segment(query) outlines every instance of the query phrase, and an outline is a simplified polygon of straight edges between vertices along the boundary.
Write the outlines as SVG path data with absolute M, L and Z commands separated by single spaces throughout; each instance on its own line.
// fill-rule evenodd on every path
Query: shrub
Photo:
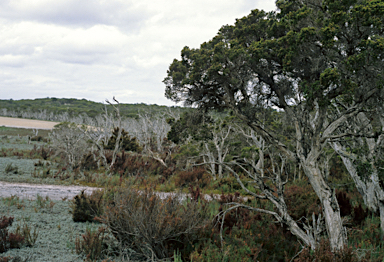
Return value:
M 44 138 L 41 136 L 34 136 L 29 139 L 32 141 L 39 141 L 37 142 L 43 141 Z
M 18 172 L 18 167 L 12 164 L 13 163 L 8 163 L 10 164 L 7 164 L 5 168 L 5 172 L 8 173 L 18 174 L 19 170 Z
M 227 193 L 235 191 L 242 190 L 241 186 L 238 182 L 234 176 L 229 175 L 218 180 L 217 181 L 215 184 L 214 189 L 217 189 L 224 193 Z M 247 184 L 246 180 L 243 180 L 244 185 L 247 186 Z
M 21 201 L 19 197 L 15 195 L 11 195 L 10 197 L 6 197 L 2 199 L 3 203 L 7 205 L 8 206 L 17 206 L 18 209 L 21 209 L 23 206 L 24 208 L 23 201 L 22 199 Z
M 6 257 L 0 257 L 0 262 L 25 262 L 29 259 L 28 258 L 24 260 L 20 257 L 19 256 L 13 257 L 8 256 Z
M 52 154 L 54 152 L 50 149 L 46 148 L 43 146 L 37 147 L 35 144 L 34 147 L 29 153 L 31 158 L 41 158 L 45 160 L 47 160 Z
M 175 182 L 176 186 L 181 187 L 189 185 L 196 186 L 198 186 L 202 188 L 206 187 L 209 182 L 211 178 L 211 177 L 206 171 L 204 168 L 200 167 L 201 168 L 193 168 L 192 170 L 182 171 L 178 173 L 175 179 Z
M 21 235 L 16 233 L 16 234 L 8 232 L 7 228 L 13 224 L 14 217 L 8 217 L 2 216 L 4 217 L 0 217 L 0 253 L 3 253 L 9 249 L 16 248 L 20 248 L 24 242 L 24 237 Z
M 72 217 L 74 222 L 93 222 L 95 217 L 102 215 L 103 209 L 102 204 L 103 206 L 103 196 L 104 192 L 100 190 L 95 190 L 89 195 L 85 194 L 83 190 L 79 195 L 75 196 L 72 205 Z
M 361 262 L 376 261 L 378 262 L 383 260 L 383 256 L 373 259 L 368 251 L 363 257 L 359 257 L 352 247 L 345 246 L 342 250 L 338 251 L 332 252 L 329 241 L 327 240 L 322 240 L 319 246 L 314 250 L 310 250 L 309 248 L 305 248 L 294 261 L 297 262 L 304 262 L 321 261 L 344 262 L 355 262 L 359 261 Z
M 131 138 L 128 134 L 124 129 L 121 130 L 120 145 L 121 149 L 125 151 L 140 152 L 142 151 L 142 149 L 139 144 L 139 143 L 136 138 L 136 137 Z M 107 143 L 108 144 L 103 144 L 103 145 L 105 149 L 114 150 L 117 138 L 119 132 L 119 128 L 115 127 L 112 133 L 112 135 L 109 139 Z
M 35 243 L 38 237 L 38 233 L 35 227 L 32 231 L 32 227 L 31 227 L 24 221 L 23 225 L 17 227 L 16 232 L 17 235 L 21 235 L 24 239 L 24 244 L 28 247 L 32 247 Z
M 103 252 L 107 247 L 104 241 L 105 239 L 106 228 L 102 227 L 101 227 L 97 230 L 93 230 L 87 226 L 85 234 L 83 234 L 81 238 L 76 238 L 75 243 L 76 254 L 84 254 L 86 255 L 86 259 L 89 260 L 93 261 L 102 258 Z
M 278 223 L 269 215 L 255 212 L 242 208 L 238 208 L 226 213 L 223 226 L 223 248 L 221 245 L 221 240 L 219 237 L 222 220 L 218 219 L 213 220 L 215 226 L 210 235 L 206 236 L 208 240 L 199 244 L 190 257 L 194 261 L 289 261 L 300 249 L 300 245 L 294 235 L 285 227 Z M 270 209 L 271 207 L 267 201 L 259 200 L 246 200 L 241 198 L 238 192 L 233 194 L 222 194 L 218 202 L 212 201 L 210 202 L 216 202 L 216 210 L 223 211 L 226 207 L 226 203 L 235 202 L 243 202 L 247 201 L 247 204 L 254 207 Z
M 235 262 L 239 261 L 244 262 L 258 261 L 257 258 L 261 250 L 261 245 L 258 247 L 250 247 L 244 240 L 240 239 L 235 239 L 236 244 L 231 244 L 227 245 L 222 249 L 215 244 L 210 241 L 206 243 L 202 246 L 200 251 L 196 250 L 191 254 L 191 260 L 195 262 L 216 261 L 231 261 Z
M 310 185 L 306 181 L 302 181 L 302 185 L 295 185 L 287 186 L 284 192 L 285 201 L 288 207 L 289 213 L 294 220 L 299 220 L 303 218 L 309 218 L 311 221 L 311 216 L 314 212 L 317 216 L 321 212 L 321 208 L 320 203 L 317 196 Z
M 153 257 L 156 259 L 162 259 L 172 257 L 175 251 L 181 250 L 183 258 L 188 258 L 192 249 L 192 245 L 202 237 L 202 233 L 207 224 L 206 219 L 206 206 L 193 201 L 182 202 L 180 194 L 175 194 L 164 199 L 154 193 L 152 189 L 147 189 L 143 191 L 139 191 L 131 188 L 121 188 L 115 193 L 114 200 L 114 204 L 106 207 L 105 213 L 100 220 L 107 225 L 116 238 L 123 245 L 122 249 L 128 247 L 136 253 L 139 257 L 148 259 Z

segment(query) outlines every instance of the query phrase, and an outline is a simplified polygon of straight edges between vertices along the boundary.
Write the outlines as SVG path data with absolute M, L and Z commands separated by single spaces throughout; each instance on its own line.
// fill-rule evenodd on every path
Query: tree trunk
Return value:
M 317 165 L 318 164 L 313 161 L 309 162 L 306 162 L 303 166 L 304 171 L 309 180 L 321 203 L 328 235 L 331 247 L 334 250 L 341 250 L 346 243 L 346 234 L 345 229 L 342 224 L 339 206 L 335 195 L 333 190 L 328 186 L 324 180 L 321 172 Z
M 339 143 L 335 142 L 331 144 L 333 149 L 339 154 L 348 172 L 353 180 L 355 184 L 357 189 L 363 198 L 365 204 L 370 210 L 375 211 L 379 211 L 380 215 L 381 227 L 382 231 L 384 231 L 384 203 L 381 201 L 384 201 L 384 191 L 379 184 L 378 171 L 372 160 L 371 161 L 372 173 L 368 177 L 368 178 L 363 180 L 358 173 L 355 165 L 351 159 L 345 155 L 345 150 Z

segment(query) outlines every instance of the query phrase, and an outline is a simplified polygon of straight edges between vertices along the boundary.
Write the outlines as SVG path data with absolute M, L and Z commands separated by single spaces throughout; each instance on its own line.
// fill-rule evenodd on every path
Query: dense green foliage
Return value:
M 166 87 L 165 96 L 173 101 L 195 106 L 205 110 L 227 109 L 246 126 L 263 139 L 269 148 L 274 148 L 275 158 L 279 154 L 301 166 L 321 204 L 325 219 L 325 224 L 332 249 L 342 249 L 347 241 L 347 234 L 341 218 L 340 207 L 336 200 L 334 187 L 330 182 L 328 166 L 329 147 L 342 154 L 343 160 L 366 203 L 372 210 L 379 211 L 378 203 L 382 202 L 384 193 L 380 185 L 376 168 L 379 163 L 373 156 L 381 152 L 384 128 L 372 136 L 373 117 L 379 118 L 383 126 L 384 116 L 382 105 L 384 101 L 384 58 L 384 2 L 355 0 L 350 1 L 282 0 L 276 2 L 278 11 L 267 12 L 254 10 L 247 16 L 237 20 L 235 24 L 223 26 L 215 37 L 198 48 L 185 47 L 181 52 L 180 60 L 175 59 L 170 66 L 164 81 Z M 279 195 L 283 193 L 281 180 L 285 176 L 272 164 L 273 183 L 277 190 L 269 189 L 264 182 L 265 163 L 256 161 L 258 153 L 264 154 L 256 135 L 243 134 L 254 139 L 254 145 L 249 146 L 246 158 L 232 162 L 257 183 L 257 189 L 247 192 L 257 197 L 268 198 L 285 217 L 285 222 L 292 232 L 313 247 L 320 242 L 300 229 L 287 214 L 284 201 L 273 197 L 273 193 Z M 348 141 L 348 137 L 376 138 L 376 141 L 368 140 L 359 144 L 370 153 L 354 157 L 349 164 L 345 153 L 341 149 Z M 282 136 L 281 126 L 264 121 L 264 116 L 269 110 L 278 108 L 290 127 Z M 375 190 L 374 199 L 370 191 Z M 218 158 L 215 163 L 223 164 Z M 264 196 L 257 196 L 261 190 Z M 259 160 L 265 158 L 260 154 Z M 230 171 L 234 174 L 239 171 Z M 358 144 L 357 138 L 354 145 Z
M 122 150 L 135 152 L 139 152 L 142 150 L 136 138 L 134 137 L 130 137 L 128 133 L 123 129 L 122 128 L 119 144 Z M 113 150 L 115 146 L 118 135 L 119 129 L 117 126 L 113 131 L 112 134 L 107 143 L 104 147 L 106 149 Z
M 62 98 L 39 98 L 41 99 L 4 100 L 0 100 L 0 115 L 4 115 L 1 110 L 14 111 L 19 116 L 21 116 L 22 112 L 35 112 L 37 113 L 45 111 L 48 116 L 51 112 L 56 115 L 66 113 L 71 117 L 84 114 L 90 117 L 94 117 L 103 113 L 104 108 L 106 107 L 108 111 L 113 111 L 112 106 L 107 104 L 105 105 L 100 102 L 94 102 L 86 99 Z M 153 105 L 148 105 L 143 103 L 137 104 L 128 104 L 120 103 L 120 110 L 121 116 L 125 118 L 129 117 L 133 118 L 137 118 L 140 112 L 149 112 L 154 113 L 165 112 L 173 109 L 182 110 L 186 110 L 185 108 L 161 106 L 155 104 Z

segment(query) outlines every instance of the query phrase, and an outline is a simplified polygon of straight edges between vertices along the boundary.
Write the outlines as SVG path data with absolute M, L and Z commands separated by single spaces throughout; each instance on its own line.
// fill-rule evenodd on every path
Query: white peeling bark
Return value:
M 346 233 L 345 229 L 342 224 L 339 206 L 333 190 L 328 186 L 324 180 L 320 170 L 315 163 L 311 162 L 306 162 L 303 166 L 304 171 L 309 180 L 321 203 L 327 231 L 331 247 L 335 250 L 339 250 L 343 248 L 344 244 L 346 244 Z

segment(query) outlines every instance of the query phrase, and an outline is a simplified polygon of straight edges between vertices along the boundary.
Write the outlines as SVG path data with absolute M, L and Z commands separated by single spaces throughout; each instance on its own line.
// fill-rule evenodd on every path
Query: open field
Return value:
M 18 118 L 4 117 L 0 117 L 0 126 L 12 127 L 23 128 L 36 129 L 40 129 L 51 130 L 58 122 L 43 121 L 39 120 L 26 119 Z
M 6 125 L 14 125 L 32 128 L 52 128 L 55 123 L 50 122 L 29 120 L 22 121 L 1 117 L 0 122 L 0 136 L 0 149 L 3 155 L 0 159 L 0 217 L 14 217 L 14 223 L 8 230 L 14 233 L 17 227 L 26 224 L 39 233 L 35 246 L 18 249 L 11 249 L 4 253 L 0 254 L 0 257 L 19 257 L 24 261 L 83 261 L 84 257 L 75 253 L 75 239 L 85 233 L 86 228 L 98 228 L 100 224 L 88 223 L 76 223 L 72 221 L 71 206 L 71 199 L 83 190 L 88 193 L 95 189 L 84 186 L 62 185 L 53 185 L 61 182 L 52 178 L 34 177 L 34 174 L 45 167 L 35 166 L 41 163 L 49 166 L 53 172 L 56 163 L 36 158 L 28 153 L 45 146 L 46 142 L 38 141 L 28 141 L 26 135 L 32 135 L 31 129 L 3 127 Z M 39 135 L 46 137 L 49 130 L 39 130 Z M 6 173 L 7 166 L 12 166 L 15 170 Z
M 23 199 L 14 198 L 4 198 L 0 199 L 0 212 L 1 216 L 9 216 L 14 217 L 14 224 L 8 229 L 13 233 L 17 227 L 26 223 L 33 228 L 36 228 L 38 235 L 36 243 L 31 247 L 24 247 L 20 249 L 11 249 L 0 255 L 2 256 L 21 257 L 20 261 L 43 262 L 84 261 L 82 256 L 77 255 L 75 251 L 75 239 L 85 233 L 87 227 L 97 228 L 100 225 L 96 224 L 76 223 L 72 221 L 69 202 L 60 200 L 54 201 L 43 199 L 45 205 L 35 200 Z

